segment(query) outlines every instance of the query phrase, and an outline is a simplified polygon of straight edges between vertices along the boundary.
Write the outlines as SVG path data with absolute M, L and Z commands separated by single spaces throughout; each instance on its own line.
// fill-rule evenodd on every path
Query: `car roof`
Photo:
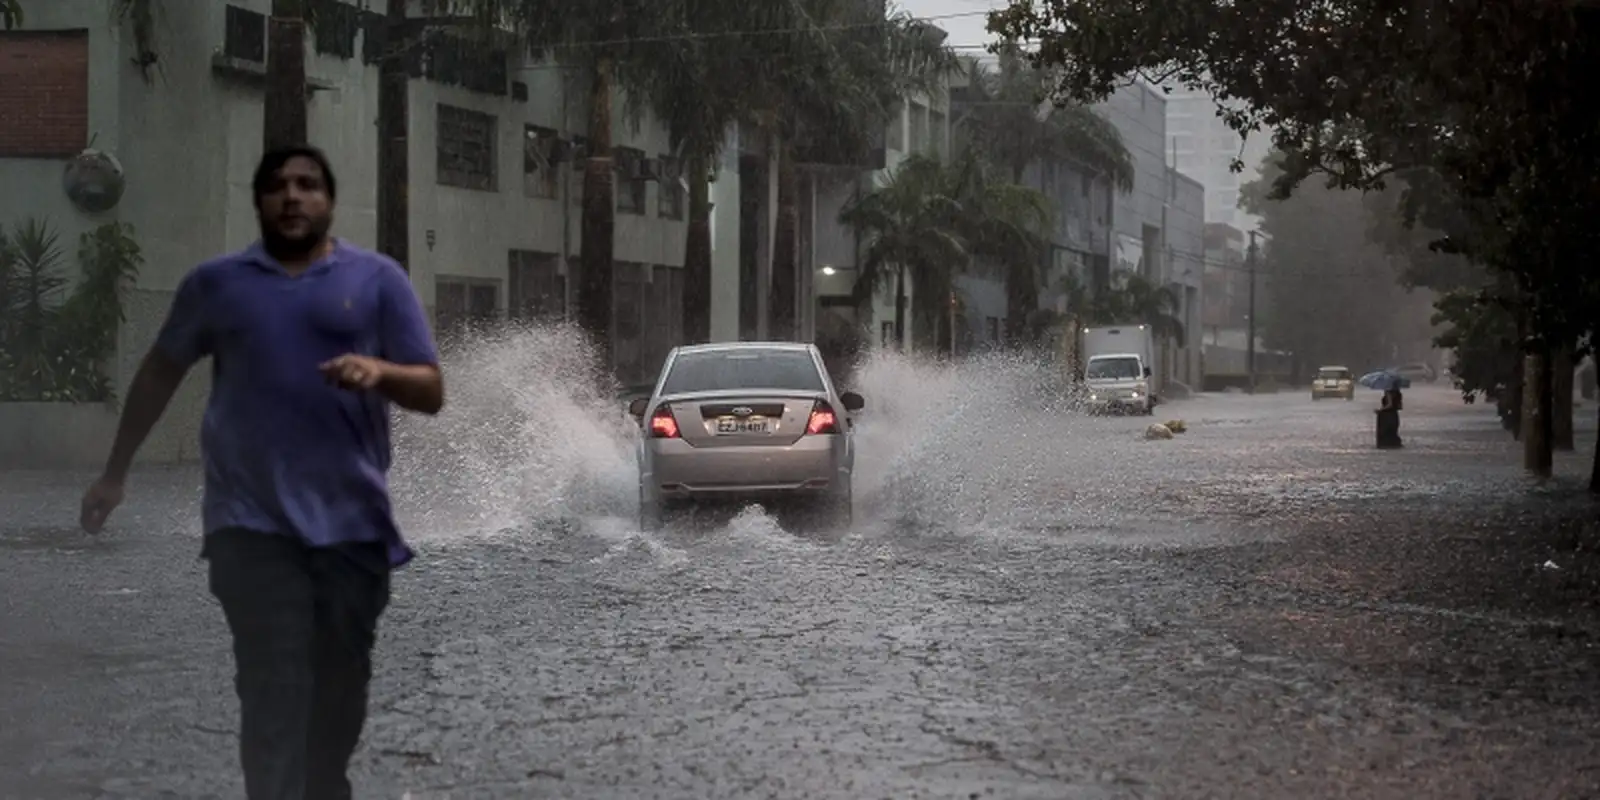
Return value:
M 1319 366 L 1319 370 L 1338 370 L 1349 371 L 1349 368 L 1341 365 L 1324 365 L 1320 367 Z
M 680 353 L 734 352 L 756 350 L 775 350 L 793 352 L 810 352 L 814 347 L 811 343 L 782 341 L 730 341 L 678 346 L 675 350 Z

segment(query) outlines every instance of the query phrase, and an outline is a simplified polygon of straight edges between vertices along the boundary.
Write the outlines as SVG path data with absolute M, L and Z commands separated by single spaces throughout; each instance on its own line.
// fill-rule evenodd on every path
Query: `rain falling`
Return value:
M 825 0 L 561 3 L 530 0 L 0 0 L 0 682 L 0 798 L 1321 798 L 1600 797 L 1600 542 L 1594 320 L 1600 203 L 1600 7 L 1586 0 L 1447 0 L 1419 5 L 1168 0 Z

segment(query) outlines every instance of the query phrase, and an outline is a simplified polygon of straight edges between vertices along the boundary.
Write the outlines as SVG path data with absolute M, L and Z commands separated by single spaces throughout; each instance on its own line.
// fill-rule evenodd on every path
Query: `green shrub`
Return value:
M 137 277 L 143 259 L 130 225 L 112 221 L 80 236 L 78 250 L 79 280 L 74 284 L 65 273 L 58 235 L 47 221 L 31 219 L 10 231 L 0 229 L 0 402 L 114 402 L 116 393 L 106 369 L 115 351 L 118 330 L 125 319 L 124 293 Z

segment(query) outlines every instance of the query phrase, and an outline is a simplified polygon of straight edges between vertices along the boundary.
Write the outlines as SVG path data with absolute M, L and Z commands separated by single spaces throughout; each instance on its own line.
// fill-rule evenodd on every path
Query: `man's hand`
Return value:
M 82 499 L 80 523 L 84 531 L 92 535 L 100 533 L 108 517 L 124 498 L 124 488 L 121 480 L 106 476 L 102 476 L 91 485 Z
M 356 390 L 370 390 L 378 387 L 388 374 L 392 365 L 380 359 L 360 355 L 348 354 L 321 364 L 319 369 L 329 382 L 342 388 Z

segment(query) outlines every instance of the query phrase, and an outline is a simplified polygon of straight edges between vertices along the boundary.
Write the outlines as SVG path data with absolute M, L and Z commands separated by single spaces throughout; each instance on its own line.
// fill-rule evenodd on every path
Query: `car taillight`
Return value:
M 825 434 L 838 434 L 839 430 L 835 413 L 827 402 L 817 401 L 812 410 L 807 425 L 806 433 L 814 435 Z
M 669 406 L 664 405 L 657 408 L 650 420 L 650 429 L 652 438 L 679 438 L 680 433 L 678 424 Z

